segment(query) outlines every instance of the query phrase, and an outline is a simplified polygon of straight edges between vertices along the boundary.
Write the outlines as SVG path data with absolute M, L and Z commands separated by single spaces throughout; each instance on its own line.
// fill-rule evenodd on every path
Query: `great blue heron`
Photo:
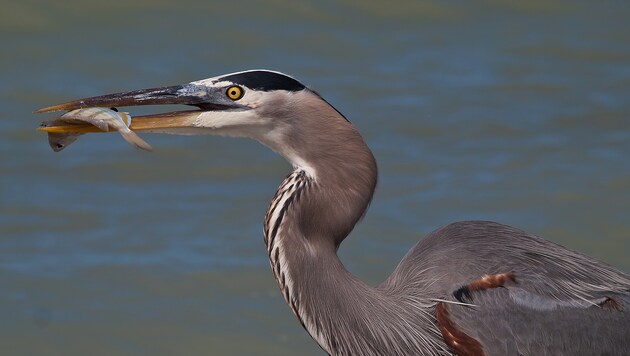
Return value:
M 467 221 L 454 223 L 432 232 L 409 251 L 389 278 L 376 287 L 368 286 L 347 271 L 336 254 L 338 247 L 364 214 L 372 198 L 377 179 L 377 167 L 373 155 L 355 127 L 340 113 L 315 92 L 288 75 L 268 70 L 252 70 L 224 75 L 177 86 L 140 90 L 83 99 L 45 108 L 38 112 L 97 107 L 131 106 L 153 104 L 182 104 L 196 106 L 199 110 L 136 117 L 132 129 L 175 134 L 211 134 L 254 138 L 284 157 L 296 168 L 282 183 L 272 200 L 264 219 L 264 239 L 274 275 L 288 305 L 308 332 L 327 353 L 338 355 L 548 355 L 630 355 L 630 276 L 608 265 L 553 243 L 508 226 L 488 221 Z M 90 131 L 89 126 L 63 125 L 43 129 L 63 133 Z

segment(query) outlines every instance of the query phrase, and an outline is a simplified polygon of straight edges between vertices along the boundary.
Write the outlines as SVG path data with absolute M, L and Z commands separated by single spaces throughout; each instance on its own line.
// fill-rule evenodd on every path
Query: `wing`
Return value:
M 447 343 L 458 354 L 517 355 L 540 355 L 549 354 L 592 355 L 597 354 L 630 355 L 630 276 L 610 266 L 540 238 L 507 226 L 490 222 L 472 221 L 451 224 L 430 234 L 410 251 L 383 286 L 392 289 L 405 290 L 404 285 L 419 286 L 414 290 L 406 289 L 406 293 L 413 293 L 436 302 L 436 323 Z
M 491 355 L 630 355 L 630 315 L 628 309 L 630 302 L 627 295 L 612 293 L 607 293 L 609 296 L 586 301 L 578 299 L 568 300 L 551 299 L 541 295 L 527 291 L 527 286 L 521 287 L 505 286 L 472 293 L 471 301 L 477 306 L 472 307 L 443 303 L 439 303 L 436 309 L 438 324 L 446 342 L 455 350 L 461 342 L 451 335 L 470 341 L 477 340 L 485 354 Z

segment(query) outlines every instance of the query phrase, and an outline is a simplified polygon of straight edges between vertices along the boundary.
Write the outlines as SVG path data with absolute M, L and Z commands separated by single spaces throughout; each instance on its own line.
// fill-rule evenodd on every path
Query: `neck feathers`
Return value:
M 358 171 L 354 175 L 342 171 L 344 167 L 339 167 L 336 173 L 343 177 L 359 177 L 349 181 L 332 179 L 319 174 L 316 181 L 302 170 L 297 169 L 284 180 L 273 198 L 266 215 L 264 228 L 265 240 L 272 270 L 285 300 L 303 326 L 322 348 L 331 354 L 375 354 L 384 349 L 392 350 L 392 354 L 430 354 L 437 349 L 436 354 L 447 354 L 446 346 L 439 342 L 439 332 L 432 325 L 431 304 L 416 300 L 411 296 L 402 297 L 385 288 L 372 288 L 353 276 L 346 270 L 336 254 L 336 249 L 361 217 L 368 205 L 375 185 L 375 169 L 365 170 L 373 173 L 374 177 L 361 177 L 362 167 L 348 166 Z M 411 339 L 405 337 L 410 328 L 418 337 Z M 414 320 L 418 324 L 410 326 L 406 320 Z M 418 313 L 418 305 L 427 311 Z
M 299 203 L 304 193 L 312 183 L 303 170 L 296 170 L 286 177 L 278 189 L 270 204 L 265 217 L 264 226 L 264 239 L 273 273 L 283 296 L 290 307 L 303 326 L 308 329 L 303 320 L 304 311 L 300 309 L 300 299 L 296 292 L 295 277 L 295 269 L 298 265 L 292 261 L 300 258 L 308 248 L 308 242 L 299 240 L 301 235 L 289 232 L 294 228 L 290 220 L 294 213 L 294 205 Z
M 423 330 L 423 326 L 430 325 L 433 321 L 431 314 L 417 313 L 417 302 L 394 296 L 386 290 L 370 287 L 349 273 L 336 255 L 337 244 L 332 236 L 323 235 L 324 228 L 314 235 L 307 233 L 317 231 L 317 226 L 313 226 L 313 220 L 325 225 L 326 221 L 320 215 L 331 216 L 347 209 L 348 202 L 343 201 L 358 196 L 354 193 L 343 192 L 344 186 L 336 188 L 336 193 L 328 196 L 324 185 L 329 183 L 312 180 L 303 170 L 295 170 L 283 181 L 272 200 L 266 215 L 264 227 L 265 240 L 272 270 L 285 300 L 302 325 L 324 350 L 331 354 L 349 355 L 362 354 L 377 354 L 378 350 L 387 349 L 393 350 L 393 354 L 422 354 L 427 350 L 440 350 L 446 355 L 446 347 L 436 343 L 437 333 L 431 337 L 431 331 Z M 404 320 L 410 320 L 410 311 L 419 324 L 412 326 L 416 333 L 426 335 L 416 340 L 408 340 L 403 337 L 409 326 Z M 362 211 L 346 216 L 353 220 L 343 226 L 353 226 Z M 326 206 L 311 203 L 321 196 L 330 203 Z M 355 207 L 366 207 L 367 203 L 360 201 Z M 309 210 L 316 206 L 321 210 Z M 352 227 L 343 227 L 349 231 Z
M 323 349 L 332 354 L 371 354 L 383 349 L 395 350 L 394 354 L 423 354 L 424 350 L 435 350 L 431 344 L 435 340 L 427 335 L 415 341 L 403 338 L 408 327 L 405 314 L 416 310 L 407 299 L 397 297 L 386 290 L 368 286 L 349 273 L 337 257 L 337 248 L 363 216 L 369 205 L 377 182 L 377 168 L 373 155 L 354 126 L 330 106 L 321 107 L 321 98 L 303 97 L 302 110 L 317 110 L 318 116 L 285 118 L 294 122 L 290 125 L 281 126 L 260 141 L 285 156 L 296 168 L 280 185 L 267 211 L 264 227 L 265 241 L 272 269 L 285 300 L 304 327 Z M 414 317 L 420 324 L 413 327 L 416 333 L 424 333 L 421 325 L 432 325 L 429 313 Z M 391 317 L 397 313 L 401 317 Z

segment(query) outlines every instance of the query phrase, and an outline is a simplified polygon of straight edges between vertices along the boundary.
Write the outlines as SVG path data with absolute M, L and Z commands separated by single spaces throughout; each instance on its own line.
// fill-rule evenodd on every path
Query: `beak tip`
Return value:
M 38 113 L 45 113 L 64 110 L 64 109 L 66 105 L 65 104 L 61 104 L 59 105 L 55 105 L 42 108 L 36 110 L 32 113 L 40 114 Z

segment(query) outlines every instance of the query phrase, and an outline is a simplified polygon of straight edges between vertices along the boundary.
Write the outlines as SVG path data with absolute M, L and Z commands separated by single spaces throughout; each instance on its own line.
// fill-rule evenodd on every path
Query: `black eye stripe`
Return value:
M 305 89 L 305 86 L 296 80 L 286 75 L 279 73 L 261 70 L 259 71 L 251 71 L 229 75 L 219 78 L 218 81 L 228 81 L 233 83 L 242 85 L 253 90 L 270 91 L 276 90 L 299 91 Z

